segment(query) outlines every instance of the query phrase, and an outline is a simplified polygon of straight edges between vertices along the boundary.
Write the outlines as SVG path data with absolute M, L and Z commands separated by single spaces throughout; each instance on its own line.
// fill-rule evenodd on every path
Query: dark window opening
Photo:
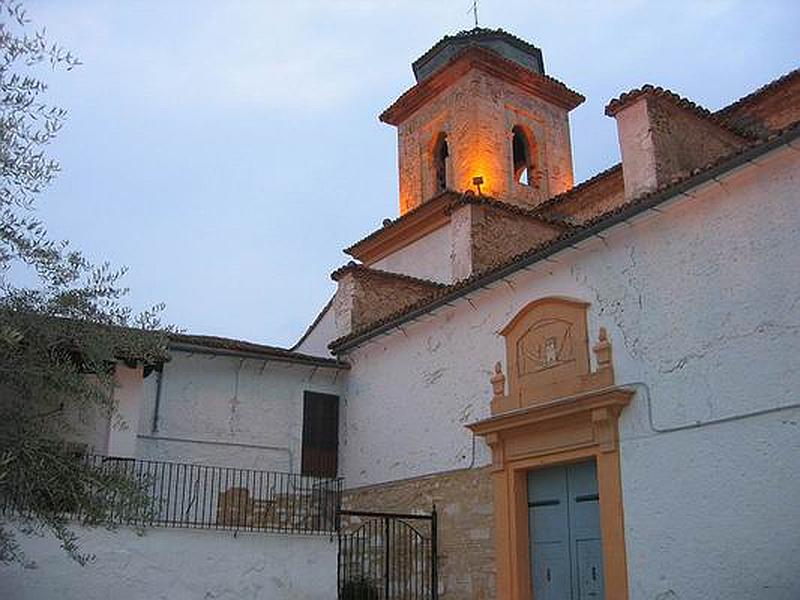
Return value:
M 438 193 L 447 190 L 447 161 L 449 153 L 446 134 L 440 133 L 434 147 L 434 159 L 436 182 L 436 192 Z
M 301 474 L 306 475 L 324 477 L 336 477 L 338 468 L 338 450 L 339 396 L 307 391 L 304 393 L 303 416 L 302 455 Z
M 516 182 L 525 185 L 534 185 L 533 179 L 531 153 L 531 148 L 528 138 L 523 130 L 519 126 L 515 126 L 512 130 L 513 137 L 512 140 L 513 162 L 514 176 Z

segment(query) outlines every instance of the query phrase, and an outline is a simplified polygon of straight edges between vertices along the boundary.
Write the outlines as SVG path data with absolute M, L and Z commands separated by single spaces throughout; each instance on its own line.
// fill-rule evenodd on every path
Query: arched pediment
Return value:
M 505 400 L 508 409 L 520 408 L 597 389 L 613 383 L 613 373 L 610 368 L 610 360 L 603 362 L 603 368 L 592 374 L 590 363 L 587 318 L 588 303 L 566 297 L 547 297 L 530 302 L 516 315 L 500 333 L 506 338 L 506 344 L 509 393 Z M 600 343 L 608 344 L 602 332 Z

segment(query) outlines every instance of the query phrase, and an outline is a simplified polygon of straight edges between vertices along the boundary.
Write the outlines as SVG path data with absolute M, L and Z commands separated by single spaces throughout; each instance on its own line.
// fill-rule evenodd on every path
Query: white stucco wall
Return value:
M 135 456 L 141 404 L 144 392 L 143 373 L 142 366 L 130 367 L 120 362 L 115 365 L 113 386 L 106 391 L 113 399 L 114 413 L 109 415 L 105 407 L 100 407 L 95 404 L 75 401 L 64 403 L 65 419 L 68 427 L 65 431 L 65 438 L 71 442 L 84 445 L 89 453 L 128 458 Z M 88 376 L 90 381 L 98 382 L 94 376 Z
M 335 317 L 332 300 L 323 310 L 323 313 L 312 329 L 308 333 L 305 338 L 295 349 L 298 352 L 314 356 L 327 357 L 332 357 L 328 344 L 337 337 Z
M 110 456 L 132 458 L 136 456 L 137 440 L 137 432 L 139 428 L 140 409 L 144 397 L 143 370 L 141 366 L 131 368 L 117 363 L 115 371 L 114 401 L 116 414 L 112 417 L 109 427 L 106 453 Z
M 0 566 L 0 598 L 7 600 L 189 600 L 207 599 L 242 600 L 335 600 L 336 594 L 337 543 L 328 536 L 288 536 L 253 533 L 168 529 L 148 529 L 144 536 L 126 528 L 115 531 L 79 529 L 83 551 L 96 554 L 96 561 L 83 568 L 68 558 L 52 538 L 20 538 L 28 557 L 36 562 L 36 568 L 25 568 L 17 564 Z
M 665 600 L 713 598 L 739 599 L 762 598 L 789 600 L 800 596 L 796 559 L 800 544 L 800 504 L 793 500 L 800 491 L 800 410 L 787 408 L 758 416 L 754 414 L 800 403 L 800 371 L 796 367 L 800 346 L 800 152 L 785 147 L 736 172 L 661 207 L 663 214 L 651 213 L 593 239 L 471 296 L 472 305 L 464 301 L 352 351 L 342 421 L 341 464 L 348 488 L 468 466 L 472 463 L 470 434 L 462 425 L 489 414 L 490 370 L 495 361 L 505 359 L 504 343 L 498 333 L 520 309 L 533 300 L 557 294 L 590 301 L 589 330 L 593 342 L 601 325 L 609 329 L 618 384 L 645 382 L 621 418 L 621 459 L 631 597 Z M 474 465 L 487 464 L 489 455 L 480 440 Z M 687 428 L 663 433 L 655 430 Z
M 157 433 L 152 431 L 153 415 L 155 409 L 156 375 L 148 378 L 139 421 L 137 456 L 141 458 L 256 469 L 298 472 L 300 467 L 302 431 L 303 392 L 307 390 L 338 394 L 341 378 L 335 369 L 235 357 L 173 352 L 173 358 L 164 368 Z
M 448 223 L 419 239 L 370 265 L 371 267 L 395 273 L 399 273 L 442 283 L 449 283 L 452 279 L 452 271 L 450 258 L 451 246 L 450 225 Z

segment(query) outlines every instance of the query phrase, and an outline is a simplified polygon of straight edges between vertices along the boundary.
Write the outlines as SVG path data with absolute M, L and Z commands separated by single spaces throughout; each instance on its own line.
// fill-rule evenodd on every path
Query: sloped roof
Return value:
M 332 307 L 335 294 L 333 294 L 323 307 L 317 314 L 315 318 L 301 336 L 289 350 L 293 352 L 303 344 L 303 343 L 315 329 L 329 309 Z
M 609 102 L 604 109 L 607 116 L 612 116 L 642 96 L 650 96 L 669 101 L 676 106 L 692 113 L 701 118 L 709 121 L 741 137 L 752 138 L 751 134 L 718 117 L 716 114 L 694 102 L 677 94 L 671 90 L 650 84 L 646 84 L 637 88 L 624 93 Z
M 470 46 L 478 46 L 492 50 L 502 56 L 538 73 L 544 74 L 544 65 L 541 50 L 532 44 L 501 29 L 492 29 L 476 27 L 470 30 L 461 31 L 454 35 L 447 35 L 412 63 L 412 69 L 416 79 L 420 81 L 429 77 L 448 62 L 453 55 Z
M 537 73 L 521 66 L 517 63 L 481 46 L 469 46 L 456 54 L 448 62 L 427 78 L 421 81 L 402 94 L 398 99 L 379 115 L 380 121 L 397 126 L 424 104 L 447 88 L 454 81 L 474 68 L 478 68 L 500 79 L 508 82 L 567 110 L 572 110 L 585 100 L 584 96 L 572 90 L 563 83 L 549 76 Z
M 469 204 L 485 206 L 492 209 L 538 220 L 549 225 L 564 228 L 570 225 L 542 212 L 539 207 L 525 207 L 505 202 L 490 196 L 476 194 L 470 190 L 464 193 L 447 190 L 422 203 L 411 210 L 393 220 L 387 219 L 384 223 L 383 227 L 374 231 L 345 249 L 345 253 L 358 258 L 362 251 L 370 245 L 378 243 L 383 239 L 398 233 L 402 228 L 417 220 L 428 219 L 434 212 L 449 211 L 456 207 Z
M 331 273 L 331 277 L 335 282 L 343 275 L 349 272 L 357 272 L 369 276 L 406 282 L 432 288 L 445 288 L 446 284 L 401 273 L 392 272 L 374 268 L 350 261 L 351 262 L 337 269 Z
M 726 119 L 732 116 L 732 114 L 748 107 L 761 99 L 766 95 L 776 91 L 785 85 L 795 80 L 800 78 L 800 67 L 775 79 L 717 111 L 715 114 L 718 118 Z
M 454 300 L 471 292 L 478 290 L 531 264 L 535 263 L 666 201 L 681 193 L 704 183 L 774 149 L 800 138 L 800 121 L 763 139 L 752 142 L 718 159 L 664 185 L 654 191 L 643 194 L 579 226 L 567 231 L 555 239 L 543 243 L 457 283 L 444 287 L 431 297 L 407 306 L 393 314 L 378 321 L 370 323 L 348 335 L 335 340 L 329 346 L 333 351 L 338 353 L 358 345 L 377 335 L 387 332 L 404 323 L 413 320 Z
M 216 354 L 247 357 L 288 362 L 313 366 L 340 368 L 347 369 L 349 365 L 336 359 L 309 355 L 283 348 L 255 343 L 237 339 L 214 336 L 179 333 L 170 333 L 169 338 L 169 349 L 179 351 Z

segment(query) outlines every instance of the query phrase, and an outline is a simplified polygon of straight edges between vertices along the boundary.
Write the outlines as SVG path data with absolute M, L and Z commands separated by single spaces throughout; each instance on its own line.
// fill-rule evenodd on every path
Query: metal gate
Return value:
M 338 591 L 338 600 L 436 600 L 438 583 L 436 551 L 437 545 L 437 517 L 435 507 L 430 515 L 421 515 L 339 510 Z

